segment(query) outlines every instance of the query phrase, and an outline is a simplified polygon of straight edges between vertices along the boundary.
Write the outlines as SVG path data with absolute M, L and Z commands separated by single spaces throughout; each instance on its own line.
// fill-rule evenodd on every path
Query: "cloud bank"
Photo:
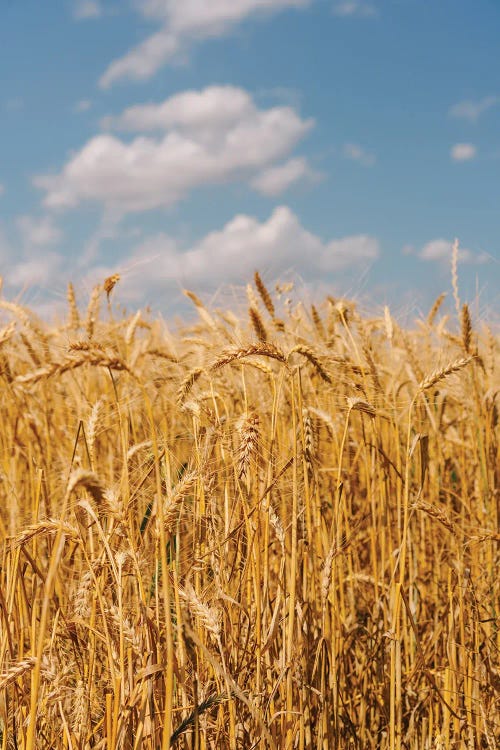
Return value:
M 101 263 L 91 256 L 83 268 L 80 264 L 80 256 L 66 257 L 53 248 L 63 236 L 50 217 L 35 218 L 28 216 L 18 217 L 16 224 L 18 250 L 14 249 L 0 225 L 0 257 L 5 267 L 5 285 L 15 291 L 23 288 L 63 290 L 69 280 L 82 279 L 86 288 L 103 281 L 105 277 L 117 272 L 123 277 L 120 284 L 122 300 L 136 304 L 142 304 L 166 291 L 181 287 L 210 291 L 227 284 L 244 284 L 256 269 L 278 276 L 293 270 L 306 280 L 323 281 L 331 274 L 364 270 L 381 256 L 379 242 L 375 237 L 363 234 L 325 240 L 304 227 L 295 213 L 288 206 L 280 205 L 264 220 L 245 214 L 238 214 L 218 230 L 210 232 L 189 246 L 163 231 L 135 243 L 131 251 L 112 264 Z M 134 236 L 127 230 L 115 235 L 129 241 Z
M 119 116 L 106 118 L 103 125 L 113 130 L 141 133 L 127 141 L 111 133 L 102 133 L 92 138 L 70 158 L 59 174 L 36 176 L 33 183 L 45 192 L 44 205 L 50 208 L 67 209 L 88 202 L 97 202 L 116 213 L 144 211 L 173 205 L 199 186 L 247 181 L 266 194 L 275 194 L 309 172 L 306 160 L 288 162 L 276 172 L 277 162 L 288 156 L 298 142 L 310 131 L 314 124 L 313 119 L 302 119 L 294 109 L 284 106 L 263 110 L 258 109 L 248 93 L 236 87 L 213 86 L 202 90 L 179 93 L 159 104 L 138 105 L 127 109 Z
M 97 277 L 126 268 L 132 270 L 123 276 L 122 292 L 132 300 L 141 299 L 145 289 L 151 292 L 173 284 L 203 288 L 213 288 L 221 284 L 246 282 L 257 268 L 269 273 L 278 274 L 292 268 L 306 278 L 323 278 L 325 274 L 359 268 L 379 258 L 380 248 L 377 239 L 367 235 L 356 235 L 325 241 L 303 227 L 298 218 L 287 206 L 278 206 L 267 220 L 261 222 L 255 217 L 243 214 L 237 215 L 219 230 L 210 233 L 189 247 L 182 247 L 175 239 L 162 232 L 144 240 L 119 266 L 92 271 Z

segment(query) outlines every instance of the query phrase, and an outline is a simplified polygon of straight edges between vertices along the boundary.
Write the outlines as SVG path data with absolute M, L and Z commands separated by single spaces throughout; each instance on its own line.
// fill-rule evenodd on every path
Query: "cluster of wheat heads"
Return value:
M 167 748 L 357 748 L 364 749 L 496 748 L 500 740 L 499 605 L 499 339 L 462 305 L 459 324 L 442 314 L 440 298 L 427 318 L 403 330 L 386 309 L 379 317 L 361 316 L 352 302 L 330 298 L 307 307 L 282 285 L 272 295 L 256 273 L 245 314 L 207 309 L 194 294 L 188 293 L 198 312 L 197 322 L 175 331 L 142 312 L 120 318 L 110 303 L 116 278 L 95 289 L 85 313 L 78 308 L 70 286 L 68 319 L 56 327 L 44 324 L 28 309 L 1 300 L 0 357 L 0 749 L 163 750 Z

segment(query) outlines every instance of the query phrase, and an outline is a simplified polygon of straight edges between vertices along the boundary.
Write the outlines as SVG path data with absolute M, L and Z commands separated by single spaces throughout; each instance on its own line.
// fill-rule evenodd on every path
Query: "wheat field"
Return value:
M 211 309 L 190 291 L 197 321 L 174 329 L 144 310 L 131 315 L 118 312 L 120 279 L 112 276 L 94 290 L 87 305 L 77 304 L 70 284 L 66 320 L 45 324 L 28 308 L 0 299 L 0 358 L 0 749 L 99 750 L 234 749 L 238 748 L 400 750 L 496 748 L 500 743 L 500 481 L 498 395 L 500 388 L 499 336 L 460 302 L 456 286 L 447 314 L 441 295 L 427 316 L 403 329 L 386 306 L 380 315 L 362 315 L 352 301 L 329 297 L 311 306 L 299 301 L 287 284 L 268 289 L 257 272 L 238 311 Z

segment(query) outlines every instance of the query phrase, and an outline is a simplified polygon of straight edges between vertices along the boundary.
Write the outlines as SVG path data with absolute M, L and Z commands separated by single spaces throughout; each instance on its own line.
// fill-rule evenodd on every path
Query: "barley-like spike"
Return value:
M 394 334 L 394 328 L 393 321 L 391 316 L 390 309 L 386 304 L 384 307 L 384 321 L 387 340 L 392 343 L 393 338 Z
M 206 630 L 216 638 L 220 635 L 220 622 L 219 613 L 216 609 L 205 604 L 196 593 L 192 586 L 189 584 L 183 589 L 179 588 L 179 594 L 188 606 L 192 615 L 197 618 Z
M 20 677 L 27 672 L 33 669 L 36 662 L 36 657 L 29 657 L 21 661 L 20 661 L 13 665 L 6 671 L 0 674 L 0 690 L 3 690 L 18 679 Z
M 467 303 L 464 303 L 461 310 L 461 328 L 462 344 L 466 354 L 470 354 L 471 339 L 472 333 L 472 326 L 470 312 Z
M 103 284 L 103 287 L 106 294 L 108 303 L 109 303 L 111 294 L 113 290 L 116 285 L 120 280 L 120 274 L 116 273 L 106 278 Z
M 217 326 L 214 320 L 199 297 L 193 292 L 184 288 L 183 294 L 191 300 L 197 309 L 199 315 L 202 319 L 211 329 L 216 330 Z
M 372 405 L 365 401 L 361 399 L 353 397 L 347 397 L 348 407 L 350 411 L 359 411 L 363 412 L 367 414 L 373 418 L 377 415 L 376 409 Z
M 414 506 L 416 509 L 424 511 L 427 515 L 436 520 L 440 523 L 451 532 L 455 534 L 455 529 L 451 521 L 445 512 L 434 505 L 421 500 L 419 500 Z
M 321 597 L 323 608 L 325 608 L 330 588 L 333 560 L 336 555 L 337 547 L 335 542 L 331 545 L 323 566 L 321 578 Z
M 6 343 L 13 335 L 15 331 L 16 326 L 16 322 L 13 321 L 0 330 L 0 345 Z
M 265 327 L 261 317 L 258 312 L 254 307 L 250 306 L 248 311 L 251 322 L 258 339 L 263 342 L 267 341 L 268 335 Z
M 250 460 L 255 453 L 257 449 L 259 441 L 259 429 L 260 421 L 258 415 L 254 413 L 250 413 L 243 418 L 239 424 L 240 442 L 238 460 L 238 479 L 245 479 L 247 475 L 250 464 Z
M 87 309 L 87 313 L 85 326 L 88 339 L 93 339 L 96 320 L 98 315 L 100 294 L 102 289 L 100 285 L 96 285 L 93 290 L 91 295 Z
M 80 318 L 73 284 L 69 281 L 67 289 L 67 298 L 69 309 L 69 319 L 68 328 L 71 330 L 75 330 L 79 328 L 80 324 Z
M 255 271 L 254 275 L 254 279 L 255 285 L 264 304 L 272 319 L 275 317 L 275 310 L 273 302 L 269 292 L 263 282 L 258 271 Z
M 315 453 L 316 443 L 315 427 L 308 408 L 303 408 L 302 412 L 303 422 L 304 445 L 303 448 L 305 461 L 309 472 L 312 472 L 316 457 Z
M 317 309 L 314 304 L 311 304 L 311 313 L 314 325 L 321 339 L 325 340 L 326 336 L 325 329 L 322 321 Z
M 181 736 L 189 727 L 195 724 L 196 717 L 200 716 L 213 707 L 218 705 L 231 698 L 231 696 L 221 694 L 219 695 L 211 695 L 205 700 L 199 703 L 196 707 L 181 723 L 172 734 L 170 738 L 170 746 L 173 746 Z M 192 660 L 194 661 L 194 643 L 188 650 L 188 652 L 193 654 Z M 185 634 L 183 638 L 189 642 L 187 637 Z
M 86 489 L 95 501 L 98 504 L 102 502 L 105 496 L 106 489 L 100 479 L 94 472 L 83 469 L 76 469 L 70 476 L 66 492 L 68 498 L 77 487 L 82 487 Z
M 420 390 L 426 390 L 432 387 L 449 375 L 459 371 L 462 369 L 475 359 L 474 355 L 469 357 L 457 359 L 443 367 L 444 368 L 436 369 L 420 382 L 419 387 Z
M 193 370 L 189 371 L 185 377 L 182 381 L 180 386 L 177 392 L 177 403 L 181 404 L 189 393 L 196 382 L 204 372 L 204 368 L 194 368 Z
M 433 326 L 436 316 L 444 301 L 447 295 L 444 291 L 436 299 L 431 308 L 427 318 L 427 323 L 429 327 Z
M 17 535 L 14 540 L 14 545 L 19 548 L 35 538 L 47 534 L 54 534 L 61 529 L 65 535 L 70 537 L 75 540 L 79 539 L 79 530 L 65 522 L 64 523 L 56 519 L 46 519 L 30 525 Z
M 225 354 L 214 362 L 210 368 L 212 371 L 220 368 L 233 361 L 242 359 L 251 355 L 255 355 L 264 356 L 275 359 L 285 364 L 287 360 L 285 356 L 281 350 L 273 344 L 269 342 L 259 342 L 248 346 L 232 350 L 228 350 Z
M 142 311 L 138 310 L 130 322 L 127 328 L 125 335 L 125 342 L 127 346 L 130 346 L 134 338 L 135 333 L 141 319 L 141 312 Z
M 331 378 L 324 368 L 319 359 L 316 355 L 309 347 L 302 345 L 297 345 L 291 349 L 288 355 L 287 361 L 293 353 L 297 353 L 302 355 L 304 357 L 313 365 L 320 376 L 326 383 L 331 383 Z

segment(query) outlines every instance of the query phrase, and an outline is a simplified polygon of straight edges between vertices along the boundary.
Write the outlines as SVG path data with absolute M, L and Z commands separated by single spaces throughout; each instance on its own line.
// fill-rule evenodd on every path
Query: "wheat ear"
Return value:
M 264 304 L 270 316 L 274 319 L 275 315 L 275 310 L 274 305 L 272 299 L 268 290 L 264 284 L 258 271 L 255 271 L 254 275 L 254 279 L 255 285 Z
M 432 372 L 420 382 L 419 389 L 423 391 L 429 389 L 448 376 L 462 369 L 470 363 L 476 357 L 470 356 L 465 358 L 461 358 L 449 363 L 441 369 L 437 369 Z

